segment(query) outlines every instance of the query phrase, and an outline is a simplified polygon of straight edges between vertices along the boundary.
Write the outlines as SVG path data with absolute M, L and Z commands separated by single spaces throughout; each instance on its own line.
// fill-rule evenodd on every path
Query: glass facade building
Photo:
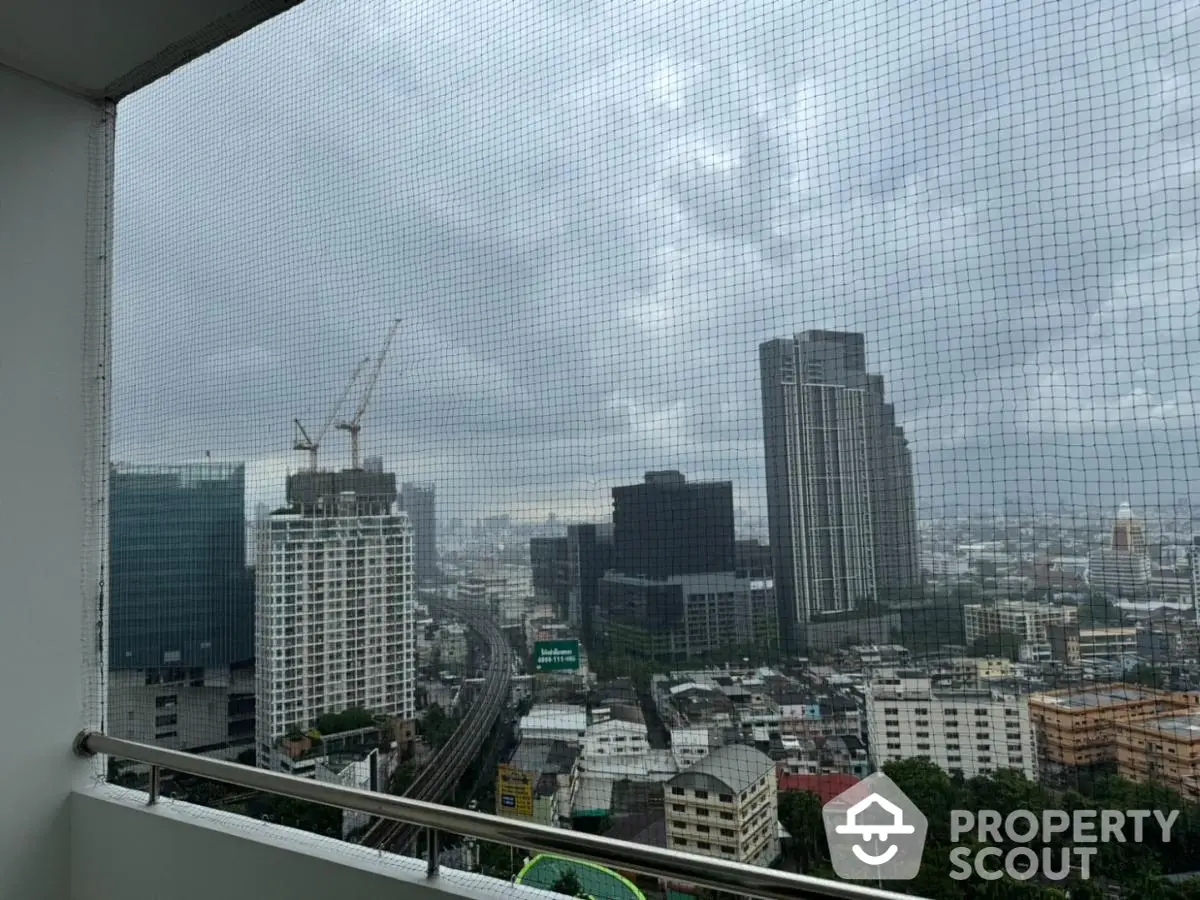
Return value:
M 612 488 L 615 569 L 623 574 L 652 579 L 703 573 L 733 572 L 735 568 L 735 547 L 733 493 L 732 482 L 689 482 L 677 471 L 647 472 L 643 483 Z
M 436 487 L 431 483 L 404 483 L 398 495 L 399 508 L 407 513 L 415 531 L 415 574 L 419 583 L 430 583 L 436 580 L 439 573 L 436 528 Z
M 111 669 L 201 668 L 227 665 L 253 659 L 253 586 L 247 569 L 244 512 L 245 469 L 242 464 L 204 463 L 176 466 L 112 466 L 110 487 L 109 665 Z

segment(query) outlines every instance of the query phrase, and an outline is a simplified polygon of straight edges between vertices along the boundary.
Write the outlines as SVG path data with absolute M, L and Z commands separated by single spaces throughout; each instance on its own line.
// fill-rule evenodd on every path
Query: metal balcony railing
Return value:
M 150 766 L 149 804 L 157 803 L 162 769 L 245 788 L 371 815 L 426 829 L 428 836 L 427 875 L 432 878 L 438 874 L 440 832 L 585 860 L 614 869 L 766 900 L 796 900 L 800 898 L 835 898 L 839 900 L 920 900 L 912 896 L 865 885 L 833 881 L 614 839 L 321 782 L 85 731 L 75 738 L 74 752 L 83 756 L 102 754 Z

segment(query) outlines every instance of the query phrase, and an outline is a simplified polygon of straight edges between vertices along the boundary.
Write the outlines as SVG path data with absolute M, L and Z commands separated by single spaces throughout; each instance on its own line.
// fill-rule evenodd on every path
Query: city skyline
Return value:
M 12 785 L 0 855 L 0 897 L 288 898 L 309 894 L 704 900 L 716 895 L 837 900 L 1200 900 L 1200 495 L 1200 304 L 1200 0 L 1027 3 L 722 0 L 494 3 L 479 1 L 50 4 L 1 16 L 0 269 L 0 401 L 9 521 L 0 550 L 8 580 L 2 628 Z M 894 866 L 864 844 L 902 830 Z

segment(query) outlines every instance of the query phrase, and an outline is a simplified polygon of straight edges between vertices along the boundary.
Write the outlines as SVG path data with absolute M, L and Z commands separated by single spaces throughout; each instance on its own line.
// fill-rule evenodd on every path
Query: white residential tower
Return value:
M 258 549 L 256 615 L 257 684 L 257 756 L 260 766 L 267 766 L 273 749 L 291 730 L 309 728 L 321 714 L 360 707 L 378 715 L 407 719 L 413 717 L 415 672 L 413 560 L 413 530 L 407 517 L 375 504 L 368 514 L 343 494 L 336 505 L 316 509 L 299 506 L 261 518 L 257 529 Z

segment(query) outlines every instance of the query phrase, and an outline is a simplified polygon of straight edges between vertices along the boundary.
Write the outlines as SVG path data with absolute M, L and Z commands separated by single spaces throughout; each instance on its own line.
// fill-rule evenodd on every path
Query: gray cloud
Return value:
M 741 505 L 760 505 L 762 473 L 756 351 L 759 341 L 807 327 L 860 328 L 911 436 L 923 509 L 952 504 L 1170 502 L 1197 464 L 1195 400 L 1197 235 L 1195 15 L 1185 4 L 1126 4 L 1103 15 L 1084 2 L 1034 5 L 958 2 L 790 5 L 764 2 L 340 4 L 312 1 L 122 103 L 119 119 L 114 424 L 116 455 L 133 458 L 247 457 L 271 483 L 286 469 L 292 416 L 318 420 L 361 355 L 373 351 L 393 315 L 407 321 L 363 437 L 401 471 L 439 481 L 451 514 L 591 512 L 604 508 L 609 486 L 661 465 L 735 480 Z

